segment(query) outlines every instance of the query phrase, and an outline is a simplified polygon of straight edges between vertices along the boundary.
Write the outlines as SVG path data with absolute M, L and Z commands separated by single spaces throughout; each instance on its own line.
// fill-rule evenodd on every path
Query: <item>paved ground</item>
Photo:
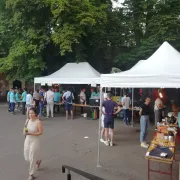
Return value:
M 97 160 L 97 142 L 98 122 L 94 120 L 89 120 L 81 118 L 67 121 L 61 114 L 61 117 L 56 117 L 52 119 L 44 120 L 44 134 L 42 138 L 42 157 L 43 161 L 41 170 L 38 174 L 38 180 L 65 180 L 66 176 L 61 173 L 61 165 L 63 164 L 75 167 L 90 173 L 92 173 L 108 180 L 147 180 L 147 162 L 144 157 L 146 150 L 139 147 L 139 132 L 136 131 L 137 128 L 126 127 L 126 126 L 120 123 L 120 121 L 116 121 L 116 146 L 112 147 L 107 147 L 101 144 L 100 151 L 102 168 L 96 168 Z M 23 146 L 24 136 L 22 135 L 22 131 L 25 120 L 25 116 L 8 114 L 4 105 L 0 105 L 0 141 L 1 145 L 0 150 L 0 180 L 26 180 L 28 172 L 28 164 L 25 163 L 23 157 Z M 161 180 L 159 179 L 169 180 L 167 176 L 152 175 L 152 180 Z M 176 163 L 174 166 L 174 180 L 178 180 L 178 168 Z M 72 173 L 72 179 L 75 180 L 86 180 L 85 179 Z M 150 140 L 152 137 L 152 131 L 149 136 Z M 89 137 L 89 139 L 84 139 L 85 135 Z M 164 169 L 167 167 L 160 167 Z

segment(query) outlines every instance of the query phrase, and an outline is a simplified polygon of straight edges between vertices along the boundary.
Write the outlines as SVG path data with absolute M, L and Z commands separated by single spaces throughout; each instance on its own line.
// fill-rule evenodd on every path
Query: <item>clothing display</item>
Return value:
M 150 151 L 149 155 L 152 156 L 157 157 L 161 157 L 161 153 L 167 153 L 167 154 L 166 158 L 171 159 L 173 157 L 173 153 L 172 152 L 169 148 L 170 147 L 165 147 L 157 146 L 157 147 Z

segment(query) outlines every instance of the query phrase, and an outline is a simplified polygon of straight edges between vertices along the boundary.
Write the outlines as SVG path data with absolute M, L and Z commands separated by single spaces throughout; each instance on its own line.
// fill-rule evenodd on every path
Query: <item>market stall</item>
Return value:
M 127 71 L 121 72 L 123 73 L 109 74 L 102 74 L 101 77 L 101 93 L 103 87 L 129 88 L 179 88 L 180 86 L 180 73 L 179 69 L 180 65 L 180 53 L 175 49 L 168 43 L 164 42 L 154 54 L 146 60 L 141 63 L 133 68 Z M 100 164 L 100 150 L 98 146 L 98 156 L 97 165 L 99 168 Z M 100 121 L 99 123 L 99 139 L 100 137 Z M 132 92 L 132 101 L 133 99 L 133 90 Z M 172 152 L 173 154 L 173 150 L 172 148 Z M 161 162 L 163 161 L 158 161 Z
M 176 148 L 176 142 L 177 128 L 176 119 L 173 119 L 173 116 L 171 117 L 165 119 L 164 118 L 162 123 L 158 124 L 157 131 L 154 136 L 153 140 L 152 140 L 150 145 L 148 149 L 146 154 L 146 158 L 148 161 L 148 180 L 150 180 L 151 175 L 152 171 L 154 173 L 162 174 L 170 176 L 170 180 L 174 179 L 173 178 L 173 163 L 175 162 Z M 168 165 L 170 166 L 170 170 L 169 172 L 165 172 L 160 169 L 152 169 L 151 166 L 151 162 L 155 162 L 159 164 L 161 163 L 162 164 Z
M 92 86 L 97 86 L 95 85 L 100 84 L 100 73 L 93 68 L 88 62 L 82 62 L 78 63 L 68 63 L 62 67 L 62 68 L 50 75 L 42 77 L 38 77 L 34 78 L 34 90 L 37 83 L 38 84 L 44 85 L 47 84 L 50 86 L 54 84 L 68 84 L 72 85 L 79 84 L 88 84 Z M 63 105 L 60 102 L 59 106 Z M 91 107 L 89 106 L 87 105 L 87 107 Z M 75 108 L 78 106 L 74 106 Z M 78 107 L 80 107 L 79 105 Z

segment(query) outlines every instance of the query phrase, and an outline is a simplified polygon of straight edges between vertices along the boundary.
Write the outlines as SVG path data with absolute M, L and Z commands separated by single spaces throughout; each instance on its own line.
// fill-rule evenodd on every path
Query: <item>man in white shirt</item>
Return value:
M 54 93 L 50 88 L 45 94 L 45 100 L 47 103 L 46 107 L 47 113 L 47 118 L 49 118 L 49 110 L 51 113 L 51 117 L 53 117 L 54 102 Z
M 122 99 L 123 112 L 124 116 L 124 122 L 126 125 L 130 125 L 129 119 L 130 121 L 129 116 L 129 109 L 131 102 L 131 101 L 130 97 L 126 96 L 129 94 L 125 93 L 123 98 Z
M 86 94 L 85 93 L 86 89 L 84 88 L 83 88 L 80 93 L 80 102 L 81 104 L 85 104 L 86 102 Z M 82 106 L 81 108 L 81 114 L 85 113 L 84 112 L 84 110 Z
M 71 88 L 69 88 L 67 92 L 64 93 L 62 98 L 65 103 L 66 117 L 67 120 L 68 118 L 69 110 L 71 113 L 71 119 L 73 119 L 73 111 L 72 100 L 74 100 L 74 96 L 71 90 Z

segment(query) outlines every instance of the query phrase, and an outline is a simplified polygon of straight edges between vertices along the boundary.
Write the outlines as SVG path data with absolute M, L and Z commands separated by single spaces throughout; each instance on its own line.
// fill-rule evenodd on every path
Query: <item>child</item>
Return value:
M 43 114 L 43 110 L 45 106 L 45 104 L 43 96 L 40 97 L 39 108 L 39 119 L 42 120 Z

